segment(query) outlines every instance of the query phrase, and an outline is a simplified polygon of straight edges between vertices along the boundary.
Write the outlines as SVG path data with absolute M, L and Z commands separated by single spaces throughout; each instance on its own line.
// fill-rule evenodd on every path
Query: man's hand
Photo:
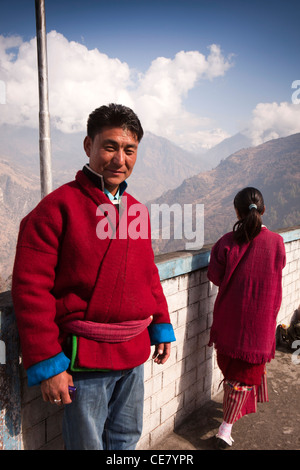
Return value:
M 61 373 L 43 381 L 42 380 L 41 386 L 41 390 L 44 401 L 49 401 L 53 404 L 58 404 L 56 405 L 65 404 L 70 404 L 72 401 L 69 394 L 68 385 L 73 386 L 73 377 L 67 372 L 65 371 Z
M 157 364 L 163 364 L 166 362 L 170 355 L 171 348 L 171 344 L 169 343 L 162 343 L 155 346 L 155 350 L 153 355 L 152 358 Z

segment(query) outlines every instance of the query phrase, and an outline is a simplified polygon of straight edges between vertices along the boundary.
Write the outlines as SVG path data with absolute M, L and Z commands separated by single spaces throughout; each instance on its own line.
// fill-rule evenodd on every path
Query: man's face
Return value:
M 105 186 L 112 194 L 116 193 L 120 184 L 130 176 L 136 161 L 137 155 L 138 141 L 135 135 L 131 131 L 116 127 L 106 127 L 92 139 L 88 135 L 84 141 L 84 148 L 86 153 L 89 158 L 89 164 L 91 169 L 103 176 Z

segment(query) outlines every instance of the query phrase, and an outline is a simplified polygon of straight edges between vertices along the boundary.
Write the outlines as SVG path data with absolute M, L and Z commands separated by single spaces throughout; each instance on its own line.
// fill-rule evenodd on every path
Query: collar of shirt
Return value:
M 117 200 L 118 202 L 120 197 L 120 192 L 119 187 L 115 195 L 113 195 L 105 188 L 104 187 L 104 192 L 106 195 L 112 202 Z
M 103 176 L 97 173 L 89 167 L 89 164 L 86 164 L 83 168 L 82 170 L 87 177 L 98 187 L 104 192 L 111 201 L 119 201 L 119 200 L 128 186 L 126 181 L 124 181 L 120 184 L 117 192 L 114 196 L 105 188 L 104 184 L 104 180 Z

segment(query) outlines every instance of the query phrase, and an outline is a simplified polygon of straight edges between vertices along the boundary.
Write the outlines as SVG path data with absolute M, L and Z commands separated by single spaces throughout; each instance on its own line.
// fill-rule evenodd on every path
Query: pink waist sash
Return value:
M 77 320 L 73 320 L 62 325 L 62 329 L 66 332 L 87 338 L 95 341 L 115 343 L 120 342 L 129 341 L 139 334 L 148 327 L 152 320 L 152 316 L 142 320 L 127 321 L 119 323 L 99 323 L 91 321 Z

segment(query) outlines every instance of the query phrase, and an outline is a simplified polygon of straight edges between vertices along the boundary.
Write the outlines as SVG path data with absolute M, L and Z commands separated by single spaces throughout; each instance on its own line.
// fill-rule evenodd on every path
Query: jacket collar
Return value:
M 103 176 L 99 174 L 90 168 L 89 164 L 87 164 L 83 167 L 82 171 L 89 179 L 91 181 L 103 192 L 107 195 L 107 191 L 105 191 L 104 180 Z M 126 189 L 127 187 L 127 183 L 128 182 L 124 181 L 119 185 L 118 194 L 118 198 L 120 198 Z

